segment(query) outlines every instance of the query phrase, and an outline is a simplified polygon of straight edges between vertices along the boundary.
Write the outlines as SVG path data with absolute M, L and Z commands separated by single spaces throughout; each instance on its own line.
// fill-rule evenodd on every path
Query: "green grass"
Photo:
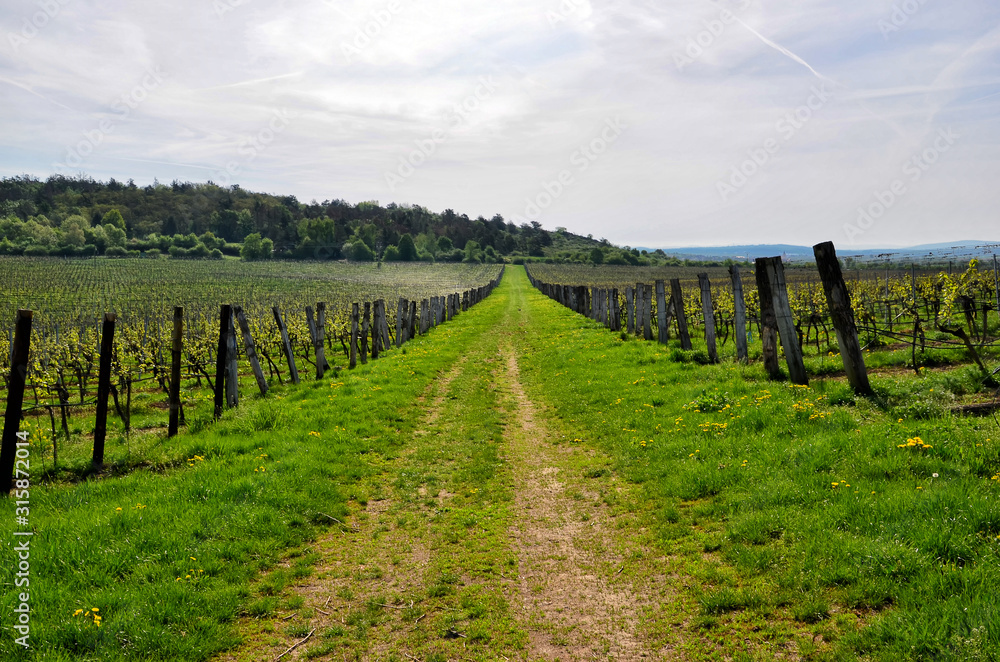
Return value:
M 66 660 L 166 659 L 201 660 L 237 644 L 236 622 L 240 615 L 273 613 L 281 587 L 273 573 L 259 590 L 251 586 L 256 577 L 333 525 L 330 517 L 345 519 L 349 500 L 366 501 L 359 482 L 378 471 L 366 457 L 392 457 L 412 432 L 422 413 L 412 403 L 459 354 L 464 343 L 448 325 L 356 371 L 298 387 L 275 388 L 267 400 L 249 400 L 203 431 L 160 442 L 161 456 L 153 466 L 139 467 L 124 476 L 31 489 L 32 561 L 31 569 L 32 647 L 39 659 Z M 5 545 L 0 550 L 0 564 L 14 567 L 12 502 L 4 517 Z M 14 641 L 13 631 L 6 627 L 0 633 L 0 658 L 31 659 Z M 73 613 L 96 607 L 104 617 L 100 627 Z M 5 616 L 15 607 L 15 592 L 4 591 L 0 607 Z
M 1000 481 L 990 479 L 1000 471 L 1000 431 L 991 419 L 961 420 L 941 412 L 976 381 L 969 368 L 921 377 L 872 378 L 878 399 L 857 402 L 842 383 L 817 381 L 810 389 L 765 381 L 758 366 L 699 366 L 674 347 L 625 339 L 539 295 L 530 301 L 535 325 L 526 332 L 523 375 L 532 396 L 553 406 L 567 430 L 611 455 L 617 472 L 640 486 L 657 520 L 659 544 L 665 552 L 684 555 L 687 572 L 702 578 L 693 584 L 705 616 L 722 619 L 714 628 L 740 627 L 721 616 L 735 611 L 773 609 L 776 617 L 804 624 L 821 624 L 833 614 L 849 616 L 833 645 L 815 655 L 866 655 L 879 660 L 970 660 L 981 651 L 1000 651 L 1000 595 L 993 588 L 1000 584 Z M 713 571 L 705 553 L 719 557 L 732 572 Z M 916 436 L 933 448 L 898 447 Z M 754 633 L 727 634 L 738 641 Z
M 588 459 L 577 471 L 580 480 L 596 483 L 615 475 L 627 481 L 622 491 L 602 491 L 598 500 L 635 513 L 654 555 L 671 558 L 681 595 L 645 611 L 639 631 L 655 642 L 667 628 L 681 632 L 679 649 L 691 659 L 768 659 L 791 646 L 807 659 L 936 660 L 998 659 L 1000 629 L 1000 433 L 992 419 L 955 419 L 944 410 L 975 383 L 968 369 L 873 378 L 877 399 L 856 399 L 839 380 L 816 380 L 810 389 L 767 381 L 759 364 L 702 366 L 690 352 L 620 337 L 530 290 L 522 270 L 511 268 L 501 288 L 471 312 L 353 372 L 296 387 L 278 387 L 267 400 L 248 399 L 220 422 L 168 441 L 156 440 L 158 460 L 116 476 L 32 489 L 32 656 L 15 647 L 11 629 L 0 630 L 0 653 L 5 660 L 203 660 L 244 640 L 248 622 L 268 626 L 249 636 L 279 642 L 300 637 L 313 616 L 294 589 L 312 580 L 321 555 L 313 548 L 329 529 L 329 545 L 340 545 L 341 524 L 362 516 L 366 504 L 388 498 L 391 508 L 371 524 L 372 536 L 426 544 L 431 560 L 408 594 L 373 595 L 364 589 L 391 573 L 406 551 L 346 569 L 336 599 L 349 607 L 343 624 L 318 630 L 303 652 L 309 657 L 350 655 L 362 660 L 402 622 L 408 628 L 401 641 L 421 659 L 495 659 L 495 651 L 520 651 L 527 638 L 501 586 L 518 570 L 509 539 L 512 485 L 501 440 L 513 406 L 502 385 L 498 347 L 512 346 L 528 396 L 552 416 L 546 427 Z M 463 368 L 444 391 L 438 421 L 425 430 L 432 383 L 463 358 Z M 5 507 L 0 564 L 13 567 L 12 506 Z M 97 607 L 103 617 L 101 628 L 75 611 Z M 6 620 L 15 604 L 13 592 L 4 590 L 0 606 Z M 623 577 L 644 571 L 631 562 Z

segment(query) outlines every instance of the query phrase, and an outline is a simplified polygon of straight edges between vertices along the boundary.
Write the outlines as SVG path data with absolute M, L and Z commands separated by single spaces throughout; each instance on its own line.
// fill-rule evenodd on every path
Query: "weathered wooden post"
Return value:
M 354 369 L 357 364 L 358 342 L 359 320 L 359 304 L 355 302 L 352 305 L 351 319 L 350 346 L 349 369 Z
M 642 320 L 642 332 L 644 340 L 652 340 L 653 336 L 651 327 L 652 307 L 652 301 L 653 289 L 651 285 L 643 283 L 638 285 L 638 288 L 642 290 L 642 310 L 641 314 Z
M 732 285 L 734 300 L 734 328 L 737 354 L 737 360 L 745 363 L 748 359 L 748 352 L 746 326 L 746 319 L 745 304 L 741 277 L 738 265 L 732 264 L 729 269 Z
M 169 409 L 168 438 L 178 435 L 179 422 L 181 405 L 180 400 L 180 387 L 182 363 L 183 341 L 183 307 L 177 306 L 174 310 L 173 322 L 171 376 L 169 395 Z
M 115 313 L 108 312 L 104 316 L 102 331 L 97 396 L 92 466 L 96 471 L 103 466 L 108 404 L 108 399 L 110 395 L 110 385 L 111 367 L 113 356 L 113 344 L 116 319 Z
M 373 302 L 372 311 L 371 340 L 372 341 L 371 356 L 373 360 L 377 359 L 381 350 L 380 314 L 379 305 L 380 300 L 377 300 Z
M 701 273 L 697 275 L 699 282 L 701 294 L 702 309 L 705 327 L 705 335 L 709 359 L 711 363 L 718 363 L 718 358 L 716 340 L 716 335 L 714 315 L 714 310 L 711 296 L 710 283 L 707 273 Z
M 612 288 L 610 291 L 610 313 L 611 331 L 620 331 L 621 327 L 621 315 L 619 297 L 619 292 L 617 288 Z
M 403 344 L 404 322 L 405 311 L 409 309 L 406 300 L 401 297 L 398 301 L 397 308 L 395 334 L 395 345 L 398 349 Z
M 362 364 L 366 364 L 368 359 L 368 341 L 370 322 L 371 306 L 371 302 L 364 302 L 362 328 L 360 338 L 361 347 L 360 348 L 360 359 Z
M 422 335 L 426 334 L 429 327 L 429 303 L 428 299 L 422 299 L 421 302 L 420 318 L 419 322 L 420 334 Z
M 235 328 L 234 315 L 231 313 L 227 337 L 226 399 L 228 408 L 234 408 L 238 406 L 239 390 L 238 357 L 238 351 Z
M 4 495 L 10 493 L 17 451 L 19 443 L 24 443 L 18 436 L 21 423 L 24 391 L 29 365 L 30 340 L 33 315 L 31 310 L 19 309 L 16 315 L 14 335 L 11 344 L 10 367 L 2 439 L 0 443 L 0 479 Z
M 756 258 L 755 263 L 755 276 L 757 284 L 759 297 L 762 350 L 765 369 L 770 379 L 780 379 L 781 373 L 778 359 L 777 344 L 777 324 L 775 316 L 773 298 L 766 265 L 768 258 Z
M 407 335 L 408 339 L 413 339 L 416 335 L 417 309 L 417 302 L 414 300 L 409 302 L 408 329 Z
M 287 327 L 281 314 L 278 306 L 273 306 L 272 311 L 281 336 L 282 346 L 289 368 L 291 380 L 295 384 L 299 384 L 299 378 L 293 350 L 287 330 Z
M 818 269 L 821 277 L 847 378 L 853 389 L 860 395 L 871 395 L 872 391 L 869 381 L 859 340 L 849 292 L 846 286 L 833 242 L 824 242 L 814 246 L 814 253 Z
M 674 312 L 677 318 L 678 332 L 683 350 L 691 350 L 692 346 L 688 330 L 682 290 L 679 277 L 671 280 L 671 294 Z
M 268 389 L 268 385 L 257 356 L 255 344 L 246 316 L 242 308 L 237 305 L 233 309 L 237 321 L 239 325 L 247 358 L 251 365 L 257 383 L 262 396 L 267 394 Z
M 380 328 L 383 352 L 388 350 L 391 346 L 389 330 L 387 318 L 387 312 L 385 300 L 381 299 L 379 300 L 380 310 L 381 326 Z
M 322 365 L 323 371 L 317 371 L 317 379 L 321 378 L 324 372 L 331 367 L 325 357 L 325 315 L 326 309 L 325 302 L 318 302 L 316 312 L 317 316 L 316 327 L 316 350 L 317 366 Z
M 996 305 L 998 314 L 1000 314 L 1000 275 L 998 275 L 998 262 L 997 255 L 995 254 L 993 255 L 994 267 L 995 293 L 996 299 Z
M 803 385 L 809 384 L 803 360 L 802 352 L 789 303 L 782 262 L 780 257 L 766 258 L 766 267 L 774 303 L 774 311 L 778 328 L 779 336 L 785 355 L 791 381 L 796 384 Z
M 214 416 L 217 420 L 222 414 L 225 404 L 225 390 L 227 355 L 227 336 L 231 320 L 231 306 L 226 304 L 221 305 L 220 317 L 219 334 L 217 346 L 214 403 Z
M 657 334 L 659 343 L 666 344 L 669 339 L 669 332 L 665 291 L 665 284 L 663 280 L 656 280 L 654 284 L 655 290 L 657 313 L 658 332 Z
M 627 286 L 625 290 L 626 310 L 626 332 L 633 335 L 635 332 L 635 321 L 634 317 L 635 313 L 634 302 L 634 290 L 632 286 Z

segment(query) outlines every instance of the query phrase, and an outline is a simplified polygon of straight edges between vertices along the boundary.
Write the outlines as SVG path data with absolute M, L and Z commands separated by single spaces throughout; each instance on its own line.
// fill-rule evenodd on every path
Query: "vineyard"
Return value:
M 995 397 L 989 370 L 998 359 L 994 274 L 972 263 L 965 271 L 880 274 L 879 284 L 836 271 L 843 294 L 831 289 L 828 244 L 817 246 L 817 269 L 782 269 L 779 258 L 713 271 L 534 265 L 522 267 L 185 264 L 29 261 L 0 262 L 8 272 L 8 317 L 17 320 L 9 363 L 30 368 L 8 370 L 7 405 L 27 380 L 16 450 L 17 466 L 0 563 L 30 578 L 30 593 L 0 592 L 0 658 L 14 660 L 257 662 L 261 660 L 509 660 L 566 659 L 675 660 L 765 659 L 951 662 L 997 659 L 1000 567 L 1000 442 L 994 416 L 953 415 L 954 404 Z M 844 323 L 846 292 L 860 326 L 847 328 L 872 377 L 867 394 L 852 379 Z M 89 461 L 109 399 L 107 462 Z M 24 341 L 25 307 L 35 307 L 30 349 Z M 803 374 L 792 369 L 794 353 L 805 354 Z M 789 374 L 773 375 L 782 349 Z M 187 416 L 175 436 L 174 414 Z
M 998 312 L 1000 308 L 996 271 L 972 259 L 964 272 L 954 273 L 928 269 L 888 270 L 849 270 L 844 272 L 863 348 L 868 351 L 890 350 L 875 359 L 877 364 L 907 366 L 918 372 L 920 368 L 963 360 L 981 361 L 984 356 L 998 356 Z M 735 355 L 736 322 L 733 277 L 727 268 L 586 266 L 537 264 L 529 266 L 532 277 L 543 283 L 617 290 L 617 307 L 612 303 L 612 312 L 620 321 L 628 316 L 626 290 L 637 285 L 679 279 L 683 289 L 683 309 L 688 322 L 704 333 L 703 305 L 697 274 L 706 274 L 710 282 L 714 324 L 723 351 Z M 810 369 L 821 374 L 837 370 L 837 363 L 825 359 L 839 352 L 819 274 L 813 266 L 789 265 L 784 271 L 788 289 L 788 299 L 800 347 L 807 358 L 813 359 Z M 760 303 L 754 269 L 746 265 L 738 274 L 746 313 L 748 341 L 761 336 Z M 657 302 L 652 300 L 651 327 L 658 332 Z M 671 317 L 672 333 L 677 333 L 678 316 Z
M 105 313 L 116 313 L 110 389 L 116 415 L 115 432 L 133 443 L 127 448 L 135 461 L 142 460 L 145 444 L 156 444 L 155 433 L 166 425 L 165 411 L 170 390 L 174 307 L 183 307 L 182 416 L 200 421 L 211 406 L 216 367 L 220 303 L 240 306 L 268 383 L 288 381 L 290 370 L 274 309 L 278 310 L 300 372 L 316 368 L 315 328 L 311 330 L 312 307 L 325 304 L 322 334 L 326 361 L 332 367 L 345 367 L 350 356 L 351 308 L 354 303 L 435 300 L 438 296 L 484 286 L 499 275 L 499 265 L 470 265 L 231 262 L 179 262 L 164 260 L 60 260 L 49 258 L 6 258 L 0 262 L 0 316 L 7 321 L 9 343 L 13 344 L 13 321 L 18 309 L 34 310 L 25 413 L 42 458 L 47 458 L 53 471 L 62 463 L 71 468 L 86 455 L 96 399 L 102 324 Z M 250 387 L 254 382 L 243 343 L 233 345 L 241 362 L 239 379 Z M 395 342 L 397 327 L 388 322 L 384 347 Z M 9 375 L 11 351 L 3 352 L 1 370 Z

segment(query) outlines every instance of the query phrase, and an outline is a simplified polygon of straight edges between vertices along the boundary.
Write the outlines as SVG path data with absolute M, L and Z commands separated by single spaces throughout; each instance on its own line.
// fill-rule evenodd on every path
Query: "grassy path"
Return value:
M 367 504 L 356 504 L 342 527 L 311 546 L 318 559 L 308 580 L 290 587 L 282 597 L 287 608 L 269 619 L 246 620 L 247 645 L 220 658 L 224 660 L 272 659 L 313 633 L 283 659 L 488 660 L 667 659 L 655 653 L 638 627 L 637 611 L 662 595 L 636 592 L 632 575 L 621 571 L 641 550 L 627 530 L 635 521 L 612 507 L 607 496 L 627 490 L 608 469 L 609 458 L 571 443 L 546 423 L 551 413 L 527 397 L 518 369 L 526 335 L 535 332 L 532 310 L 539 302 L 521 274 L 476 310 L 484 322 L 457 362 L 424 396 L 425 414 L 410 443 L 369 482 Z

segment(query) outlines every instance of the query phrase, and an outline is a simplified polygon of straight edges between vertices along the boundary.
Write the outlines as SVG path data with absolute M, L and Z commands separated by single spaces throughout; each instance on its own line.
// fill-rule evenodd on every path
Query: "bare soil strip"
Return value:
M 636 594 L 630 581 L 619 574 L 625 563 L 629 544 L 615 528 L 608 506 L 598 501 L 600 497 L 585 481 L 578 464 L 583 451 L 566 445 L 554 445 L 543 421 L 521 385 L 516 355 L 506 352 L 507 384 L 514 398 L 516 423 L 508 427 L 508 452 L 516 483 L 516 521 L 511 537 L 520 559 L 519 596 L 530 635 L 530 659 L 561 660 L 583 660 L 602 659 L 629 660 L 663 659 L 666 650 L 653 652 L 637 626 L 642 607 L 650 602 Z M 667 659 L 680 659 L 672 653 Z

